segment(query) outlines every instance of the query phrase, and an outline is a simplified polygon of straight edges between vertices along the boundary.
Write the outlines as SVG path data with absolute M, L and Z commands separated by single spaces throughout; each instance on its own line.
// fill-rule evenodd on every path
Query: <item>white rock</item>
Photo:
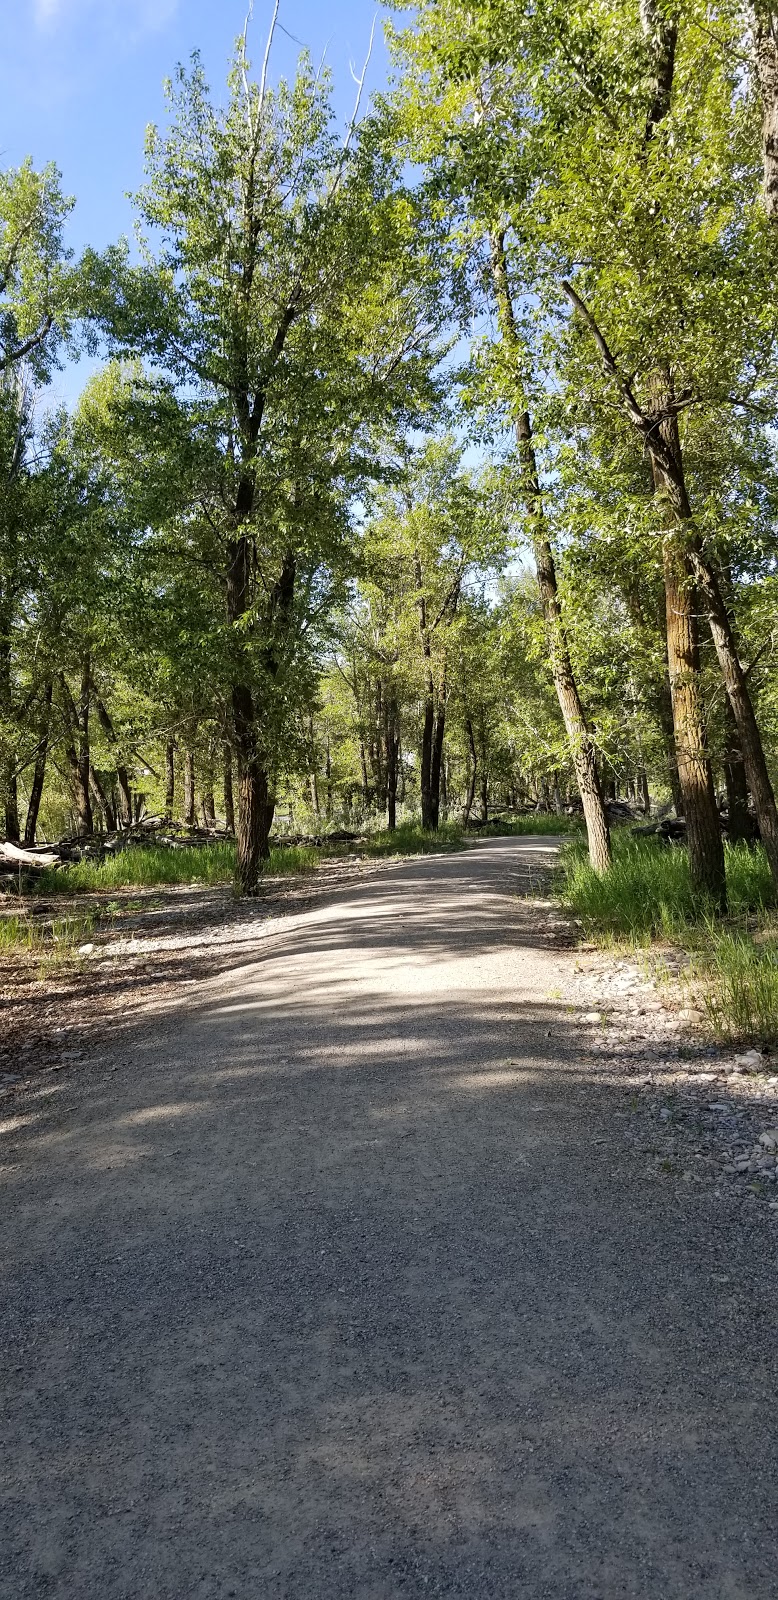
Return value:
M 78 954 L 83 955 L 91 954 L 94 951 L 95 947 L 94 943 L 86 943 L 79 947 L 78 948 Z
M 764 1065 L 763 1057 L 759 1051 L 753 1049 L 737 1057 L 735 1063 L 736 1066 L 740 1066 L 744 1071 L 757 1070 Z
M 759 1144 L 769 1151 L 773 1151 L 778 1150 L 778 1129 L 767 1130 L 760 1135 Z
M 585 1023 L 599 1023 L 601 1020 L 601 1014 L 598 1012 L 589 1012 L 582 1015 L 580 1020 Z

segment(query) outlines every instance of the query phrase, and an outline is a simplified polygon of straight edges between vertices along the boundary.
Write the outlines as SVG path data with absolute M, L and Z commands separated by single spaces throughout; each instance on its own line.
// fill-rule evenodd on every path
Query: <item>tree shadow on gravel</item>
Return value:
M 544 943 L 525 907 L 482 881 L 480 895 L 453 916 L 456 876 L 435 871 L 425 879 L 426 918 L 404 893 L 405 869 L 282 931 L 250 966 L 160 1017 L 157 1036 L 128 1025 L 114 1064 L 45 1086 L 18 1103 L 31 1121 L 8 1136 L 4 1316 L 5 1386 L 0 1596 L 250 1597 L 303 1600 L 455 1594 L 474 1600 L 606 1600 L 627 1594 L 645 1600 L 760 1600 L 774 1592 L 774 1290 L 764 1218 L 739 1219 L 708 1193 L 654 1180 L 625 1153 L 614 1114 L 625 1094 L 589 1057 L 575 1016 L 545 993 Z M 522 994 L 507 980 L 527 963 Z

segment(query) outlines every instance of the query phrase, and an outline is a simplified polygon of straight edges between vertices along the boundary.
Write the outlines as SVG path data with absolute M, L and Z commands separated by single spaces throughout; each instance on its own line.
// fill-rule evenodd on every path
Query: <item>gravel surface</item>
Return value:
M 734 1140 L 711 1133 L 711 1161 L 686 1162 L 686 1126 L 663 1076 L 674 1072 L 713 1107 L 721 1086 L 690 1081 L 703 1067 L 675 1024 L 653 1026 L 664 1006 L 651 987 L 608 994 L 620 1023 L 601 1023 L 600 997 L 615 968 L 569 949 L 555 908 L 526 892 L 541 883 L 549 840 L 486 840 L 464 853 L 379 865 L 270 923 L 262 906 L 230 969 L 136 1010 L 103 1040 L 11 1085 L 0 1110 L 4 1219 L 0 1444 L 0 1596 L 96 1600 L 331 1600 L 456 1595 L 488 1600 L 768 1600 L 776 1595 L 776 1218 L 769 1181 L 749 1186 L 734 1169 Z M 761 1105 L 755 1121 L 770 1119 L 768 1079 L 737 1075 Z

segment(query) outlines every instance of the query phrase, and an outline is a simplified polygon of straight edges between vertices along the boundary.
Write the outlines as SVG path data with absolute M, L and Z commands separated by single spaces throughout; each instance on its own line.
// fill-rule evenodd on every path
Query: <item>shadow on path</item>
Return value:
M 127 1032 L 114 1068 L 26 1102 L 7 1141 L 3 1307 L 4 1380 L 0 1595 L 170 1599 L 235 1595 L 244 1600 L 457 1595 L 486 1600 L 612 1600 L 766 1600 L 775 1594 L 775 1304 L 764 1216 L 734 1222 L 727 1200 L 652 1179 L 622 1146 L 614 1112 L 624 1095 L 590 1059 L 564 997 L 572 959 L 550 945 L 544 910 L 516 897 L 525 841 L 498 841 L 461 855 L 396 865 L 281 929 L 259 956 L 147 1031 Z

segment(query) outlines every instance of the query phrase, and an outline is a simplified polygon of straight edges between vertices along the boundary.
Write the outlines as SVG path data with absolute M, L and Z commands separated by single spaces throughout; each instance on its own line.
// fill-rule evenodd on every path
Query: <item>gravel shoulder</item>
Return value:
M 3 1396 L 0 1425 L 0 1597 L 300 1600 L 442 1595 L 531 1600 L 767 1600 L 778 1595 L 775 1537 L 778 1216 L 767 1166 L 741 1173 L 741 1144 L 778 1121 L 770 1075 L 734 1072 L 734 1059 L 704 1054 L 640 969 L 578 951 L 544 890 L 551 840 L 485 840 L 464 853 L 362 865 L 219 918 L 206 894 L 187 927 L 123 928 L 112 950 L 85 957 L 78 1016 L 47 1025 L 0 1106 L 4 1231 L 0 1315 Z

